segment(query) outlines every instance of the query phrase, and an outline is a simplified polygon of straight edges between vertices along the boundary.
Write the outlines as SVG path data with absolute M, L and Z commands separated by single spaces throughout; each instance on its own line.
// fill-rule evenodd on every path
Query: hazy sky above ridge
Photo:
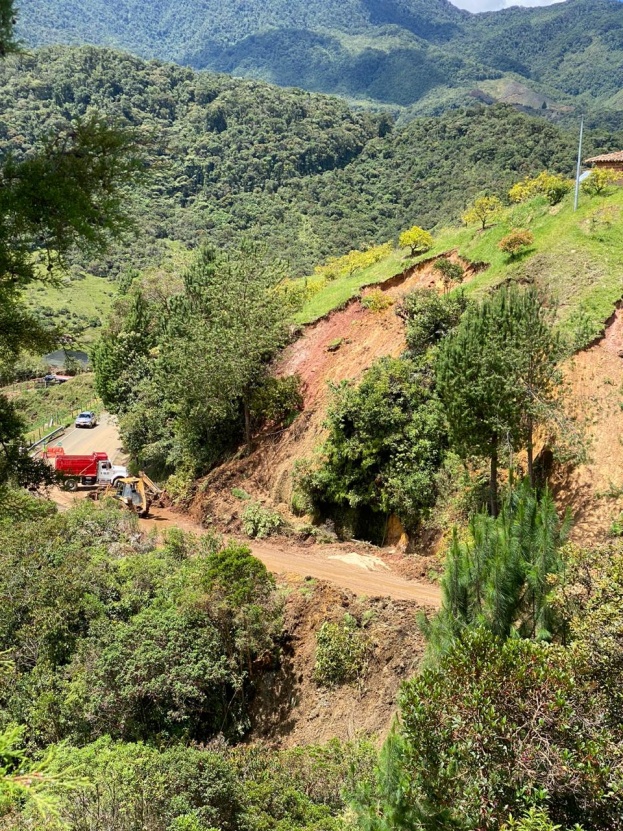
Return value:
M 454 5 L 472 12 L 480 12 L 497 10 L 514 6 L 530 6 L 530 7 L 551 5 L 555 2 L 561 2 L 561 0 L 450 0 Z

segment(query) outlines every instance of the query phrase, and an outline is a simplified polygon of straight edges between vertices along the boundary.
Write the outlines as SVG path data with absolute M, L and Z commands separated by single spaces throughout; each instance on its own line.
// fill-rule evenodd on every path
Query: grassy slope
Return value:
M 74 378 L 63 384 L 44 388 L 26 389 L 13 399 L 21 416 L 27 424 L 27 436 L 34 441 L 56 426 L 69 424 L 78 411 L 88 409 L 99 411 L 102 407 L 102 403 L 97 397 L 95 390 L 94 376 L 89 372 Z
M 300 324 L 311 323 L 334 309 L 339 307 L 358 294 L 360 289 L 368 285 L 382 282 L 401 272 L 416 260 L 405 258 L 405 252 L 399 249 L 395 249 L 390 256 L 376 263 L 368 268 L 357 271 L 352 275 L 330 282 L 319 292 L 310 299 L 296 316 L 296 322 Z
M 582 193 L 578 211 L 574 214 L 572 194 L 552 209 L 542 198 L 506 209 L 497 223 L 483 232 L 474 228 L 446 228 L 436 233 L 436 246 L 421 259 L 453 249 L 470 261 L 488 263 L 490 267 L 479 273 L 466 287 L 466 293 L 475 296 L 507 279 L 532 279 L 557 301 L 562 329 L 570 334 L 577 346 L 584 345 L 599 335 L 615 304 L 623 294 L 623 188 L 617 188 L 606 196 L 590 198 Z M 356 296 L 361 287 L 390 278 L 418 260 L 406 258 L 403 251 L 395 250 L 391 256 L 368 269 L 329 284 L 306 304 L 298 316 L 298 323 L 309 323 Z M 501 238 L 514 227 L 530 229 L 534 235 L 534 246 L 521 258 L 513 262 L 497 248 Z
M 83 272 L 80 278 L 66 275 L 56 286 L 41 282 L 31 283 L 26 292 L 27 306 L 63 332 L 71 334 L 76 340 L 76 346 L 87 348 L 98 340 L 103 326 L 107 323 L 115 299 L 118 295 L 118 285 L 105 278 Z M 193 253 L 178 241 L 162 240 L 159 265 L 144 269 L 141 273 L 145 280 L 161 280 L 166 284 L 185 271 L 193 261 Z
M 64 279 L 59 286 L 46 285 L 45 283 L 35 283 L 30 286 L 27 293 L 27 303 L 30 309 L 37 311 L 44 317 L 75 337 L 80 346 L 88 345 L 98 338 L 102 326 L 108 318 L 116 292 L 114 284 L 104 278 L 88 274 L 82 279 Z

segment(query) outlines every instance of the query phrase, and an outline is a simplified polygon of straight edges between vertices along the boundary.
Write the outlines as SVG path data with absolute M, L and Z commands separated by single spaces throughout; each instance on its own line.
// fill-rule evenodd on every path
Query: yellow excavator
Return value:
M 130 510 L 142 518 L 148 517 L 153 498 L 162 495 L 162 490 L 141 470 L 137 477 L 129 477 L 119 478 L 116 483 L 108 488 L 102 493 L 103 497 L 111 497 L 117 500 Z

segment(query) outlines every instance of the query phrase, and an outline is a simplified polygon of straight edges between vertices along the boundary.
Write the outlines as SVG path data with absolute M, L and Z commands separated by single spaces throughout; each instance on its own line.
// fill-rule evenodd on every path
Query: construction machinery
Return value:
M 127 508 L 142 518 L 147 517 L 154 497 L 161 496 L 162 490 L 141 470 L 138 476 L 118 478 L 115 483 L 104 491 L 100 496 L 109 496 L 117 500 Z

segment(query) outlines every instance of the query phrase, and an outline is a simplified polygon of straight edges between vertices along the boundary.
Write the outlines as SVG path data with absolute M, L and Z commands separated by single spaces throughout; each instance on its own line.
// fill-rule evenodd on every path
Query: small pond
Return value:
M 59 349 L 43 357 L 45 361 L 52 367 L 64 367 L 67 356 L 85 365 L 87 364 L 89 359 L 88 354 L 83 351 L 77 350 L 65 350 Z

